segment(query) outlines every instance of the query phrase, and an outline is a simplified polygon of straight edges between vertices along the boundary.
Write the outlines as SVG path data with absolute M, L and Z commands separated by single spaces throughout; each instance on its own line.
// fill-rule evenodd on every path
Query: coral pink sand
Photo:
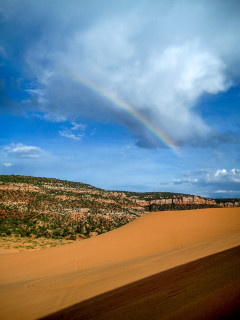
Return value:
M 151 213 L 136 220 L 118 229 L 100 236 L 58 248 L 51 248 L 40 251 L 4 254 L 0 254 L 0 319 L 35 319 L 46 316 L 93 297 L 124 286 L 165 271 L 174 272 L 169 269 L 188 263 L 240 245 L 240 208 L 227 208 L 225 209 L 209 209 L 199 210 Z M 228 294 L 232 289 L 224 284 L 221 287 L 221 295 Z M 130 309 L 126 309 L 131 319 L 137 319 Z M 163 297 L 157 295 L 154 303 L 158 303 Z M 231 259 L 236 260 L 236 255 L 232 254 Z M 229 270 L 229 276 L 225 277 L 228 282 L 231 275 Z M 192 276 L 188 273 L 186 280 Z M 221 274 L 221 267 L 217 272 Z M 68 319 L 74 319 L 73 315 Z M 214 268 L 211 273 L 214 275 Z

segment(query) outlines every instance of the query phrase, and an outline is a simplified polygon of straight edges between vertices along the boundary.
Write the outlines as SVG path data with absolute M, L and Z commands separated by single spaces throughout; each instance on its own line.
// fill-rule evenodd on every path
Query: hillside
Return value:
M 33 238 L 43 237 L 54 239 L 82 239 L 101 234 L 119 227 L 150 211 L 181 210 L 223 206 L 227 207 L 232 206 L 238 206 L 239 203 L 236 198 L 233 202 L 230 198 L 225 204 L 215 200 L 196 196 L 183 194 L 164 192 L 153 192 L 143 193 L 115 191 L 109 191 L 94 187 L 90 185 L 77 182 L 73 182 L 49 178 L 42 178 L 23 176 L 12 176 L 0 175 L 0 234 L 4 236 L 8 236 L 12 235 L 24 237 L 25 236 Z

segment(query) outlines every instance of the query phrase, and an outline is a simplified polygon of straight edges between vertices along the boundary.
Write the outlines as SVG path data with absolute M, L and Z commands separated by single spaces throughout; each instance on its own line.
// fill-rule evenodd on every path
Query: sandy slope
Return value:
M 240 246 L 187 263 L 159 273 L 97 296 L 74 305 L 70 307 L 43 318 L 41 320 L 76 320 L 74 319 L 95 320 L 150 320 L 177 320 L 181 319 L 194 320 L 199 320 L 240 319 Z
M 42 251 L 6 254 L 0 256 L 0 315 L 1 319 L 35 319 L 49 314 L 94 296 L 162 271 L 202 257 L 240 245 L 240 207 L 230 209 L 212 209 L 172 212 L 151 213 L 121 228 L 100 236 L 62 247 L 47 249 Z

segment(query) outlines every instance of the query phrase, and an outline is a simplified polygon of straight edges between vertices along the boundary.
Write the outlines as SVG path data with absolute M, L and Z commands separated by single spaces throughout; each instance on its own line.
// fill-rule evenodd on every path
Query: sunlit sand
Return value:
M 35 319 L 46 316 L 98 295 L 184 264 L 240 245 L 240 208 L 228 208 L 226 209 L 209 209 L 188 211 L 151 213 L 136 220 L 118 229 L 100 236 L 85 240 L 62 247 L 52 248 L 34 252 L 7 253 L 0 255 L 0 273 L 1 286 L 0 295 L 1 300 L 0 311 L 0 319 Z

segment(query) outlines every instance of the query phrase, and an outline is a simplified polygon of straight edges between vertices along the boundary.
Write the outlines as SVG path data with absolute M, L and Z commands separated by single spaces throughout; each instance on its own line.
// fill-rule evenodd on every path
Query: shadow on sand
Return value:
M 93 320 L 144 319 L 148 320 L 157 319 L 202 319 L 240 319 L 240 246 L 195 261 L 160 273 L 97 296 L 45 317 L 41 320 L 65 319 L 72 320 L 74 319 Z

